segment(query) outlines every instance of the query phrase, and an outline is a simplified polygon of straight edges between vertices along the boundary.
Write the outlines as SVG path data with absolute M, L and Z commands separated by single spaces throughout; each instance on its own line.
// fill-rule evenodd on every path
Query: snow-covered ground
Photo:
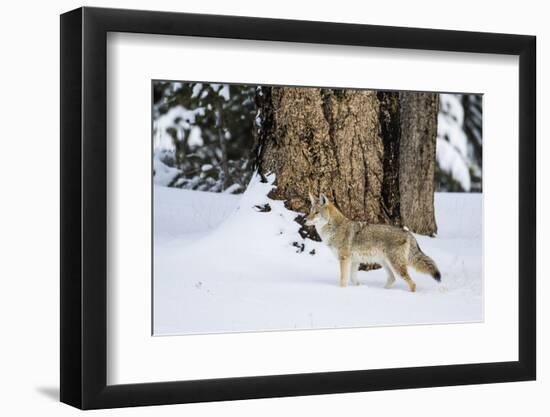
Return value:
M 439 230 L 436 238 L 417 236 L 421 248 L 438 263 L 443 281 L 439 284 L 429 276 L 420 274 L 411 269 L 411 275 L 417 284 L 417 293 L 410 293 L 405 283 L 399 278 L 391 289 L 383 289 L 386 279 L 383 270 L 358 273 L 362 286 L 338 287 L 338 264 L 331 252 L 322 243 L 306 241 L 304 251 L 300 252 L 292 243 L 301 240 L 297 234 L 298 226 L 293 220 L 296 214 L 285 209 L 282 202 L 269 200 L 266 195 L 270 187 L 254 178 L 244 194 L 236 195 L 186 190 L 154 186 L 154 297 L 153 301 L 154 335 L 164 335 L 345 327 L 467 322 L 483 320 L 482 241 L 481 229 L 482 194 L 436 194 L 436 218 Z M 271 212 L 261 212 L 255 207 L 270 204 Z

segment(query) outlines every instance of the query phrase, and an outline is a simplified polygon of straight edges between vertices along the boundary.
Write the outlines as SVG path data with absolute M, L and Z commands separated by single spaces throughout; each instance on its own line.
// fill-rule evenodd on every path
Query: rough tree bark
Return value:
M 307 213 L 309 209 L 308 193 L 324 192 L 348 218 L 372 222 L 407 226 L 416 233 L 433 234 L 436 230 L 433 209 L 433 187 L 437 110 L 437 96 L 433 94 L 417 99 L 417 93 L 404 93 L 311 88 L 277 87 L 263 87 L 256 98 L 262 124 L 258 134 L 256 161 L 260 175 L 276 174 L 276 188 L 270 193 L 271 198 L 285 200 L 287 207 L 298 212 Z M 425 111 L 431 114 L 415 116 L 415 111 Z M 303 228 L 310 237 L 315 237 L 315 232 Z
M 400 97 L 400 121 L 401 125 L 400 162 L 399 176 L 400 180 L 401 210 L 401 217 L 404 224 L 419 234 L 434 235 L 437 231 L 434 209 L 434 183 L 438 103 L 437 95 L 432 93 L 419 93 L 401 92 Z

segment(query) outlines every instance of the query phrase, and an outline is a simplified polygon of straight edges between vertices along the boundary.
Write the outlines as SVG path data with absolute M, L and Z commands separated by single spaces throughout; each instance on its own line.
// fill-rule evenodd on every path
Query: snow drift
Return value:
M 417 293 L 409 293 L 405 282 L 398 278 L 392 289 L 383 289 L 386 279 L 384 270 L 359 272 L 360 286 L 338 287 L 338 263 L 327 247 L 320 242 L 302 241 L 297 232 L 299 226 L 294 220 L 297 214 L 285 208 L 283 202 L 271 200 L 266 196 L 272 186 L 254 177 L 244 194 L 238 196 L 224 193 L 212 193 L 154 186 L 154 278 L 153 319 L 155 335 L 170 335 L 208 333 L 418 324 L 434 324 L 479 321 L 483 319 L 482 278 L 481 194 L 435 194 L 436 216 L 439 229 L 437 238 L 416 236 L 422 250 L 436 261 L 442 273 L 442 281 L 439 285 L 431 277 L 410 271 L 417 284 Z

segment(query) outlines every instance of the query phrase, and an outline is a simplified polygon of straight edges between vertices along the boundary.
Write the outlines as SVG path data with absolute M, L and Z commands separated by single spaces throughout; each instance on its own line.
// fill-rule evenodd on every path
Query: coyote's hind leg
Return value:
M 416 290 L 416 284 L 409 275 L 408 272 L 406 264 L 398 261 L 392 260 L 391 263 L 392 268 L 393 268 L 398 275 L 407 283 L 411 292 L 415 292 Z
M 351 268 L 350 279 L 352 284 L 355 285 L 360 285 L 360 283 L 357 278 L 357 274 L 358 270 L 360 264 L 357 262 L 352 262 L 351 264 Z
M 387 280 L 385 286 L 383 287 L 387 289 L 391 288 L 395 281 L 395 276 L 390 266 L 385 262 L 381 263 L 383 267 L 387 274 Z

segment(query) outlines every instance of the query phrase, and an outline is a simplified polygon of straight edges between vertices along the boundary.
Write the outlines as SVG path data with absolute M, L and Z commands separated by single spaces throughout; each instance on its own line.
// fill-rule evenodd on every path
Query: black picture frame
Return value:
M 82 409 L 89 409 L 336 393 L 534 380 L 536 376 L 536 41 L 534 36 L 440 30 L 242 17 L 93 8 L 84 7 L 61 15 L 61 312 L 61 401 Z M 107 385 L 107 184 L 106 41 L 108 32 L 121 32 L 277 41 L 514 55 L 519 56 L 519 308 L 519 361 L 404 368 L 248 377 L 119 385 Z

